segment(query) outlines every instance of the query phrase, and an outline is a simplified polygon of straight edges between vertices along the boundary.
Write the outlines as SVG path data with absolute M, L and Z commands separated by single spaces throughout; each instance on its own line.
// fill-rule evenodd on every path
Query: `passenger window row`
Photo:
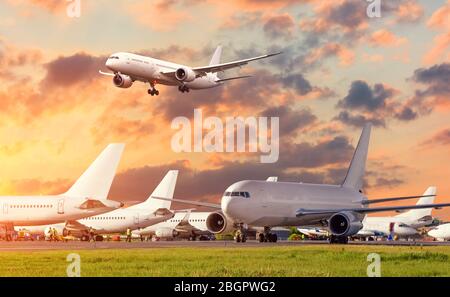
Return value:
M 53 208 L 53 205 L 10 205 L 10 208 Z

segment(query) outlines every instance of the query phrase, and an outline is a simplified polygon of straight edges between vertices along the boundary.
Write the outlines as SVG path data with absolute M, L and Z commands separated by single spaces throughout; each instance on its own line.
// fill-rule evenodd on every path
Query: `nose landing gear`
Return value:
M 239 242 L 245 243 L 247 240 L 247 234 L 246 230 L 243 225 L 244 224 L 240 224 L 235 234 L 234 239 L 236 243 L 241 243 Z
M 155 83 L 150 83 L 150 89 L 148 90 L 148 94 L 152 96 L 156 95 L 157 96 L 159 95 L 159 91 L 155 88 Z

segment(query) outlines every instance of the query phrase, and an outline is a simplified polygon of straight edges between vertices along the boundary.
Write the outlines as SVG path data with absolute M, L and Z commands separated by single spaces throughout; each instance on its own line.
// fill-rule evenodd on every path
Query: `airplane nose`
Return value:
M 238 216 L 239 208 L 237 204 L 239 204 L 237 200 L 239 200 L 234 197 L 231 197 L 227 196 L 222 198 L 221 206 L 222 210 L 227 217 L 235 218 Z
M 113 65 L 113 61 L 110 59 L 108 59 L 105 64 L 105 65 L 108 69 L 113 70 L 111 69 Z

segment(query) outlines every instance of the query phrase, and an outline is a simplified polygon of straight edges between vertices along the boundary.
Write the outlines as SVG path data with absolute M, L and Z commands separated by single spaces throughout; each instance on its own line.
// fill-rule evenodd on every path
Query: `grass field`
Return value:
M 450 247 L 348 246 L 316 246 L 276 247 L 241 248 L 164 248 L 117 250 L 52 251 L 40 252 L 1 252 L 0 257 L 0 276 L 66 276 L 67 263 L 66 258 L 69 253 L 76 252 L 81 256 L 81 276 L 88 276 L 240 276 L 366 276 L 367 263 L 367 254 L 372 253 L 379 253 L 381 257 L 381 270 L 382 276 L 450 276 Z

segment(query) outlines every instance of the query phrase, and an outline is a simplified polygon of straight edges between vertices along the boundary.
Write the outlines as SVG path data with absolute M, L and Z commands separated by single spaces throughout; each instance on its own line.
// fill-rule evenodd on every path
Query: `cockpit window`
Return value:
M 119 59 L 119 57 L 117 56 L 112 56 L 108 59 Z
M 229 196 L 234 197 L 239 197 L 250 198 L 250 193 L 248 192 L 225 192 L 224 196 L 231 197 Z

